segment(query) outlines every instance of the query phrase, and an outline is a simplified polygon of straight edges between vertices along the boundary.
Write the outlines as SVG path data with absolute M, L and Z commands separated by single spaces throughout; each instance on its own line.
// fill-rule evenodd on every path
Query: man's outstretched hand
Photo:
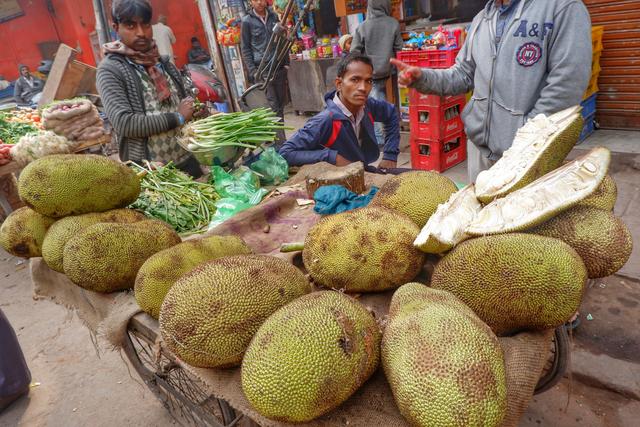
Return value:
M 396 59 L 390 59 L 391 64 L 397 68 L 399 72 L 398 77 L 398 83 L 404 87 L 408 87 L 421 77 L 422 73 L 421 69 L 419 67 L 411 66 L 407 64 Z

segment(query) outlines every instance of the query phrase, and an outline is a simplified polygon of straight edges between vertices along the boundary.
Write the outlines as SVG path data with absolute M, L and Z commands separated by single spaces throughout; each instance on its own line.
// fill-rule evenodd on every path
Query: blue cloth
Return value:
M 518 4 L 519 0 L 512 0 L 509 5 L 502 5 L 498 11 L 498 16 L 496 28 L 496 46 L 501 41 L 507 22 L 511 20 L 510 19 L 512 15 L 515 10 L 515 6 Z
M 315 206 L 314 210 L 316 213 L 324 215 L 344 212 L 367 206 L 378 191 L 378 187 L 372 187 L 369 193 L 365 195 L 358 195 L 350 191 L 343 186 L 338 185 L 322 186 L 314 193 Z
M 398 110 L 395 105 L 369 97 L 365 105 L 365 115 L 361 123 L 362 128 L 360 132 L 362 143 L 360 147 L 351 122 L 333 101 L 335 90 L 325 95 L 326 108 L 307 122 L 304 127 L 299 130 L 280 148 L 279 153 L 286 159 L 290 166 L 298 166 L 323 162 L 334 164 L 338 154 L 353 162 L 363 162 L 365 166 L 373 163 L 379 158 L 380 152 L 376 139 L 374 128 L 374 122 L 384 123 L 385 139 L 383 160 L 397 161 L 400 139 Z

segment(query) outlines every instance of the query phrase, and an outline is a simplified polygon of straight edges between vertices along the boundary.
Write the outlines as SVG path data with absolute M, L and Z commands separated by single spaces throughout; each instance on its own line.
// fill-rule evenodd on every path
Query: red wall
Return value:
M 26 15 L 0 24 L 0 75 L 11 80 L 18 78 L 17 64 L 25 64 L 34 69 L 39 65 L 42 58 L 37 43 L 48 41 L 62 42 L 81 51 L 76 59 L 95 66 L 95 61 L 89 36 L 95 29 L 95 17 L 91 0 L 51 0 L 56 14 L 49 13 L 45 0 L 18 0 Z M 192 36 L 198 37 L 205 48 L 207 47 L 206 38 L 197 5 L 194 0 L 151 0 L 154 11 L 153 23 L 161 13 L 168 17 L 168 24 L 173 30 L 177 40 L 174 49 L 177 65 L 181 66 L 186 63 L 187 53 L 190 48 L 190 40 Z M 110 22 L 110 1 L 105 1 L 105 8 Z

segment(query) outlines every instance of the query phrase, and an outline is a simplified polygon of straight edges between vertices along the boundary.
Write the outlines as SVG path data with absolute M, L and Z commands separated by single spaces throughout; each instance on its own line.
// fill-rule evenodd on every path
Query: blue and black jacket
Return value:
M 335 164 L 338 153 L 349 161 L 356 162 L 360 161 L 368 165 L 378 160 L 380 153 L 376 140 L 373 123 L 380 122 L 384 124 L 385 134 L 385 140 L 383 160 L 397 161 L 400 137 L 399 128 L 399 116 L 396 106 L 390 103 L 369 98 L 365 105 L 365 115 L 361 122 L 361 138 L 362 146 L 358 145 L 358 140 L 350 120 L 333 101 L 336 91 L 332 91 L 325 95 L 326 108 L 307 122 L 304 127 L 299 130 L 280 148 L 279 152 L 292 167 L 321 162 Z

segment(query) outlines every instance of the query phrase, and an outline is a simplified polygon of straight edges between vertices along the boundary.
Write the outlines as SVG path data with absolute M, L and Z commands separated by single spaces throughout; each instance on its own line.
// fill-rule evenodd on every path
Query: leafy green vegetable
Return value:
M 38 129 L 30 124 L 8 121 L 9 114 L 4 113 L 0 113 L 0 140 L 6 144 L 14 144 L 18 142 L 21 137 L 30 133 L 34 133 L 38 132 Z
M 195 181 L 189 176 L 179 170 L 172 164 L 153 169 L 148 162 L 144 167 L 131 162 L 131 167 L 142 175 L 141 190 L 140 197 L 129 207 L 143 211 L 147 216 L 163 220 L 169 224 L 179 233 L 186 234 L 200 231 L 207 228 L 216 211 L 215 202 L 220 198 L 212 185 Z

